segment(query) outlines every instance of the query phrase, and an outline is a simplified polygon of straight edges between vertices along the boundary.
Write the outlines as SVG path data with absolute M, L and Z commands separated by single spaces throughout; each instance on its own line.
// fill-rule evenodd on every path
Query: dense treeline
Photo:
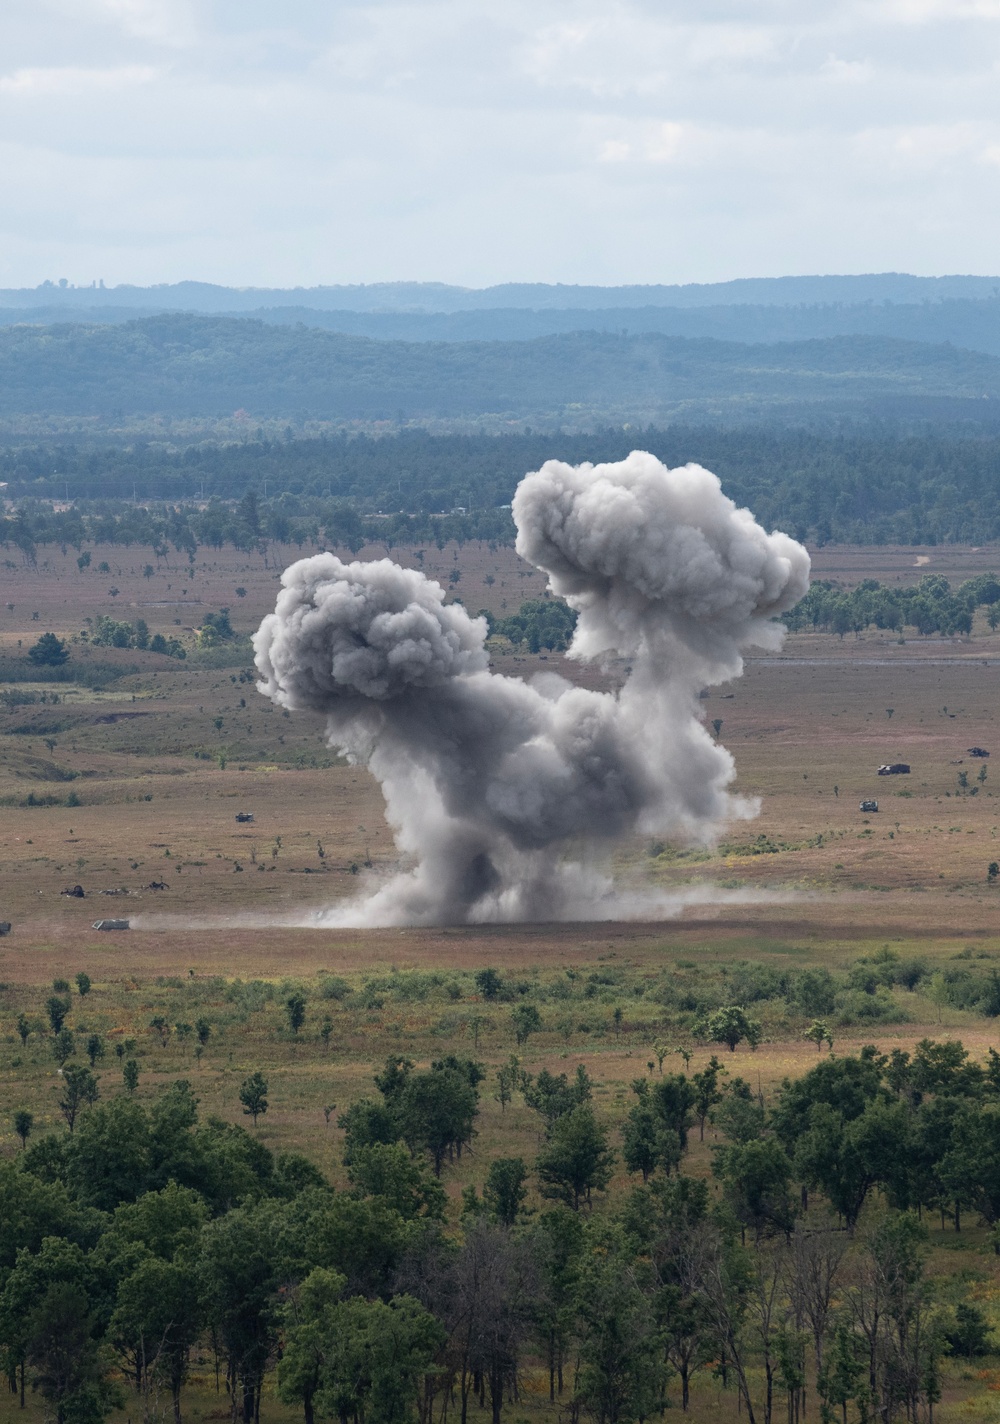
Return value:
M 519 479 L 549 458 L 596 462 L 621 459 L 636 447 L 647 449 L 672 466 L 694 460 L 717 472 L 727 493 L 764 523 L 813 542 L 890 543 L 982 542 L 1000 537 L 1000 438 L 866 433 L 834 436 L 801 430 L 725 429 L 675 426 L 668 429 L 607 429 L 587 435 L 433 436 L 417 431 L 378 439 L 363 436 L 196 446 L 174 452 L 151 446 L 94 450 L 69 446 L 23 446 L 0 451 L 0 475 L 19 502 L 21 525 L 4 525 L 7 541 L 28 521 L 35 541 L 174 542 L 180 547 L 263 535 L 284 541 L 325 528 L 332 543 L 380 535 L 384 531 L 399 542 L 446 537 L 512 538 L 513 528 L 507 509 Z M 244 528 L 226 501 L 241 498 L 249 488 L 259 496 L 260 529 Z M 67 493 L 78 507 L 55 520 L 39 500 L 63 499 Z M 181 504 L 203 494 L 220 502 L 201 512 Z M 170 509 L 132 507 L 133 487 L 142 501 L 168 501 Z
M 376 1093 L 342 1114 L 347 1187 L 336 1191 L 305 1156 L 268 1151 L 253 1129 L 202 1116 L 189 1083 L 181 1081 L 140 1102 L 135 1059 L 125 1058 L 122 1090 L 64 1058 L 60 1104 L 67 1131 L 33 1139 L 31 1114 L 14 1114 L 24 1149 L 0 1166 L 0 1343 L 12 1393 L 38 1389 L 58 1424 L 96 1424 L 131 1394 L 146 1417 L 164 1389 L 180 1422 L 191 1356 L 213 1363 L 233 1419 L 258 1420 L 266 1378 L 312 1422 L 327 1417 L 349 1424 L 428 1424 L 485 1409 L 501 1424 L 532 1370 L 546 1378 L 550 1399 L 603 1424 L 632 1424 L 688 1399 L 693 1379 L 712 1374 L 754 1422 L 799 1417 L 809 1382 L 827 1416 L 910 1420 L 940 1397 L 943 1355 L 974 1356 L 994 1349 L 982 1313 L 925 1272 L 923 1210 L 946 1213 L 957 1232 L 964 1211 L 974 1212 L 1000 1237 L 1000 1056 L 973 1063 L 960 1043 L 921 1042 L 913 1052 L 821 1058 L 801 1079 L 786 1082 L 771 1102 L 714 1056 L 699 1073 L 664 1073 L 665 1048 L 633 1086 L 634 1104 L 615 1131 L 597 1115 L 588 1073 L 527 1075 L 516 1057 L 491 1076 L 473 1059 L 445 1058 L 423 1069 L 397 1056 L 375 1078 Z M 473 1151 L 482 1096 L 492 1085 L 503 1109 L 517 1096 L 538 1116 L 540 1145 L 535 1162 L 496 1155 L 452 1212 L 439 1178 L 463 1151 Z M 720 1133 L 709 1182 L 681 1171 L 694 1133 L 709 1123 Z M 253 1124 L 268 1110 L 268 1080 L 251 1073 L 238 1094 Z M 618 1158 L 640 1185 L 606 1195 Z M 736 1008 L 728 1009 L 729 1025 L 705 1023 L 704 1033 L 729 1042 Z M 289 997 L 289 1021 L 298 1033 L 303 1003 Z M 482 988 L 500 993 L 501 976 L 486 970 Z M 53 1045 L 68 1031 L 50 1008 Z M 104 1056 L 97 1042 L 87 1044 L 92 1066 Z
M 953 397 L 972 402 L 1000 394 L 1000 365 L 996 357 L 943 344 L 849 335 L 762 345 L 646 333 L 575 331 L 523 341 L 401 342 L 243 319 L 168 313 L 118 325 L 0 326 L 0 414 L 105 418 L 152 416 L 219 418 L 242 408 L 258 418 L 319 419 L 329 421 L 471 418 L 487 414 L 561 419 L 616 412 L 631 419 L 708 404 L 731 405 L 740 419 L 788 406 L 846 412 L 903 398 Z
M 810 627 L 835 632 L 842 637 L 849 632 L 860 633 L 872 626 L 902 633 L 905 628 L 913 628 L 920 634 L 970 634 L 975 610 L 985 605 L 990 628 L 995 629 L 1000 621 L 1000 581 L 995 574 L 984 574 L 967 581 L 954 590 L 943 575 L 925 575 L 917 585 L 908 587 L 887 586 L 874 579 L 865 579 L 853 589 L 845 592 L 829 580 L 815 580 L 804 600 L 782 618 L 788 627 L 797 631 Z
M 556 599 L 524 600 L 516 614 L 497 619 L 487 616 L 491 635 L 503 637 L 516 646 L 526 645 L 530 652 L 537 653 L 542 649 L 564 651 L 568 648 L 576 623 L 576 615 L 562 600 Z

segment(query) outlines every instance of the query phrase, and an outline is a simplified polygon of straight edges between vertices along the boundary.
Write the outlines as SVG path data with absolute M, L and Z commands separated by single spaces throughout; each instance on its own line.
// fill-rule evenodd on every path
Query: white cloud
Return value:
M 151 83 L 157 78 L 158 70 L 150 65 L 129 65 L 112 69 L 86 68 L 68 66 L 47 68 L 24 68 L 7 75 L 0 75 L 0 94 L 17 98 L 41 99 L 77 97 L 89 93 L 107 93 Z
M 704 280 L 758 272 L 864 269 L 991 270 L 998 201 L 992 176 L 1000 151 L 996 104 L 1000 0 L 580 0 L 574 7 L 548 0 L 294 0 L 8 0 L 0 10 L 0 138 L 5 182 L 0 219 L 0 284 L 34 283 L 46 276 L 151 281 L 197 276 L 240 283 L 342 281 L 414 276 L 476 283 L 519 278 L 572 281 Z

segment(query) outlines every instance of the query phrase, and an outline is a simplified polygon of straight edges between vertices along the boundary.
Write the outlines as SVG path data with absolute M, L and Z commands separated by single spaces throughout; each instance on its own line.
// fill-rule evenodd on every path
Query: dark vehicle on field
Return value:
M 882 776 L 909 774 L 911 769 L 909 764 L 903 763 L 894 763 L 881 765 L 877 771 L 877 775 Z
M 862 812 L 869 813 L 877 813 L 879 809 L 877 800 L 861 800 L 859 808 Z
M 130 929 L 130 921 L 127 919 L 102 919 L 93 923 L 93 929 L 100 931 L 124 931 Z

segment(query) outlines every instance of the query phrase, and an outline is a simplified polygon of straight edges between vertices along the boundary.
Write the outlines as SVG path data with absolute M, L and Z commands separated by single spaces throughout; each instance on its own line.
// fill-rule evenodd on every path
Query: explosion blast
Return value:
M 611 884 L 588 864 L 596 852 L 634 833 L 708 844 L 729 820 L 752 818 L 758 806 L 728 791 L 735 774 L 733 759 L 707 732 L 701 720 L 698 691 L 740 676 L 746 647 L 778 648 L 784 631 L 774 617 L 798 602 L 808 588 L 809 558 L 803 547 L 780 531 L 769 534 L 722 493 L 717 476 L 694 464 L 671 470 L 649 453 L 635 451 L 618 464 L 572 466 L 553 460 L 521 480 L 512 505 L 519 554 L 548 574 L 550 589 L 579 613 L 568 657 L 585 660 L 624 656 L 631 667 L 619 692 L 587 691 L 548 671 L 524 681 L 489 671 L 485 619 L 471 617 L 461 604 L 446 605 L 440 585 L 389 560 L 345 563 L 329 553 L 303 559 L 285 570 L 275 612 L 264 619 L 254 639 L 260 691 L 284 708 L 325 713 L 328 742 L 353 763 L 368 766 L 382 788 L 397 847 L 411 864 L 363 898 L 327 912 L 326 924 L 412 925 L 590 918 Z

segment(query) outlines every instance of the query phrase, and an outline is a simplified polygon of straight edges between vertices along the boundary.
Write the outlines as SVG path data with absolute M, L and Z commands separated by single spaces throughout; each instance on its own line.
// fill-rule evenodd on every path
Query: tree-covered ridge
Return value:
M 411 342 L 522 341 L 568 332 L 656 332 L 672 336 L 758 344 L 846 336 L 877 336 L 939 344 L 947 342 L 975 351 L 1000 356 L 1000 302 L 993 295 L 904 302 L 717 303 L 684 307 L 647 302 L 578 306 L 470 306 L 446 312 L 411 308 L 375 310 L 309 306 L 293 300 L 246 309 L 218 307 L 218 317 L 247 318 L 270 325 L 305 326 L 373 339 Z M 55 301 L 26 307 L 6 306 L 0 292 L 0 326 L 29 323 L 44 326 L 66 323 L 120 324 L 178 309 L 151 299 L 143 306 L 105 304 L 74 307 Z
M 857 409 L 862 402 L 953 396 L 970 402 L 1000 395 L 1000 360 L 956 347 L 873 336 L 845 336 L 757 345 L 657 333 L 570 332 L 523 341 L 418 342 L 380 341 L 302 326 L 279 326 L 246 319 L 166 314 L 113 326 L 0 326 L 0 415 L 100 416 L 104 419 L 150 415 L 218 417 L 242 408 L 257 417 L 334 420 L 474 417 L 489 413 L 561 419 L 584 412 L 636 419 L 722 402 L 739 415 L 792 406 Z
M 165 447 L 162 443 L 102 447 L 18 444 L 0 450 L 0 475 L 21 511 L 21 523 L 6 521 L 3 536 L 15 542 L 25 520 L 36 542 L 90 540 L 179 545 L 264 537 L 287 542 L 323 529 L 331 544 L 363 543 L 386 535 L 396 542 L 478 537 L 511 540 L 514 528 L 507 509 L 520 478 L 552 457 L 575 463 L 621 460 L 634 448 L 648 449 L 671 467 L 695 461 L 718 473 L 726 493 L 768 527 L 779 527 L 809 543 L 983 543 L 1000 537 L 1000 437 L 936 432 L 908 435 L 871 431 L 846 434 L 790 429 L 677 426 L 666 429 L 601 429 L 589 434 L 433 435 L 414 430 L 377 439 L 366 436 Z M 243 518 L 229 501 L 239 501 L 250 488 L 257 502 L 257 526 Z M 42 502 L 68 496 L 77 506 L 66 515 L 54 516 Z M 203 511 L 190 503 L 202 495 L 219 503 Z M 133 492 L 152 507 L 132 506 Z

